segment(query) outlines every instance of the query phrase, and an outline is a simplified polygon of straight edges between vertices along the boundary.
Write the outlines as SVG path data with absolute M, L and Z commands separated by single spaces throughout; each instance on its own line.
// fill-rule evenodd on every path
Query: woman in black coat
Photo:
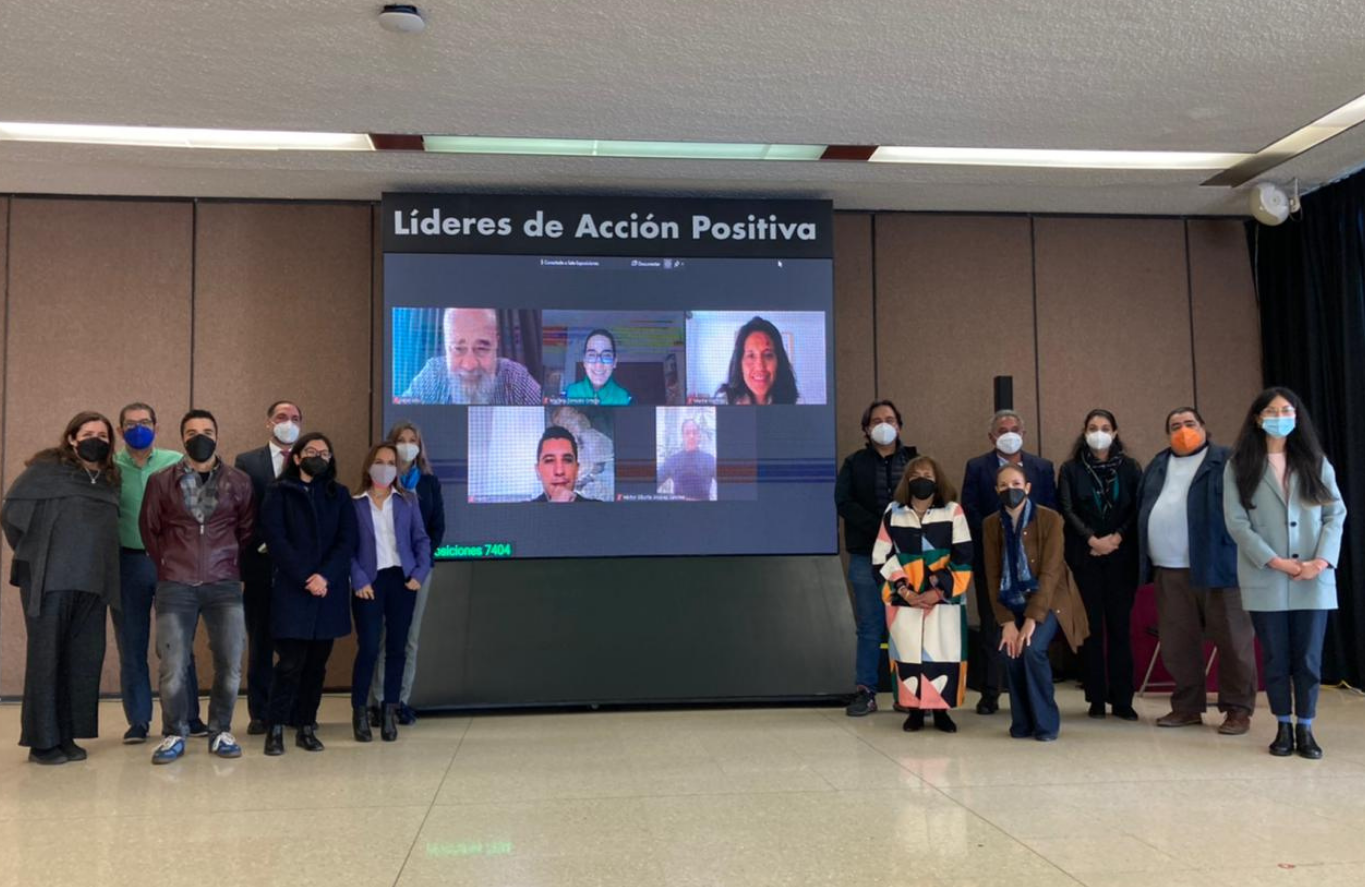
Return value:
M 1130 635 L 1131 616 L 1138 579 L 1138 538 L 1136 526 L 1142 471 L 1138 462 L 1125 454 L 1115 418 L 1108 410 L 1090 410 L 1070 459 L 1060 468 L 1058 491 L 1060 510 L 1065 519 L 1065 558 L 1079 586 L 1087 612 L 1091 632 L 1082 649 L 1084 687 L 1091 717 L 1104 718 L 1108 702 L 1115 716 L 1133 722 L 1139 718 L 1132 704 L 1134 694 L 1133 659 Z
M 283 726 L 293 718 L 297 725 L 296 745 L 310 752 L 324 749 L 314 730 L 328 660 L 335 639 L 351 634 L 349 570 L 358 540 L 355 512 L 348 489 L 336 481 L 336 468 L 329 439 L 316 431 L 298 438 L 280 479 L 268 489 L 261 511 L 261 529 L 274 569 L 271 603 L 271 631 L 277 656 L 270 690 L 265 755 L 283 755 Z

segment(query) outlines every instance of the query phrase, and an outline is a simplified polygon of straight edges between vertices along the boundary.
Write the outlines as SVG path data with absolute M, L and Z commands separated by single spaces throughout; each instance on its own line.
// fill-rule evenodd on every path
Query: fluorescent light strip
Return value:
M 1207 180 L 1203 185 L 1234 187 L 1241 185 L 1365 121 L 1365 95 L 1362 95 L 1280 139 L 1238 164 Z
M 797 161 L 818 160 L 827 147 L 823 145 L 802 145 L 625 140 L 514 138 L 442 135 L 424 136 L 425 151 L 435 153 L 553 156 L 665 159 L 740 160 L 776 160 Z
M 367 134 L 213 129 L 195 129 L 159 127 L 0 122 L 0 140 L 54 143 L 249 150 L 368 151 L 375 150 Z
M 1245 160 L 1251 155 L 1234 153 L 1106 150 L 1053 150 L 1037 149 L 883 146 L 876 149 L 871 158 L 871 162 L 935 165 L 1134 170 L 1221 170 Z

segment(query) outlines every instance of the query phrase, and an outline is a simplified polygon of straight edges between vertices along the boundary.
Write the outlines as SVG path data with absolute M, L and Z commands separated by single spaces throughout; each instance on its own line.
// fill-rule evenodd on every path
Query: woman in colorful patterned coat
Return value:
M 885 581 L 883 591 L 888 626 L 888 649 L 895 677 L 897 703 L 910 711 L 902 729 L 912 733 L 924 727 L 924 711 L 932 711 L 935 728 L 947 733 L 957 732 L 948 710 L 962 704 L 966 686 L 966 594 L 971 580 L 972 542 L 964 511 L 955 500 L 958 494 L 937 463 L 929 456 L 918 456 L 909 462 L 892 501 L 883 516 L 880 529 L 871 560 Z

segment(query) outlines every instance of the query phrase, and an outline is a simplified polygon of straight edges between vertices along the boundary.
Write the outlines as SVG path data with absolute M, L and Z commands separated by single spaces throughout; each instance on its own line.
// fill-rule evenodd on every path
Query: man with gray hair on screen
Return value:
M 401 396 L 402 401 L 429 404 L 511 405 L 540 405 L 542 401 L 541 386 L 522 364 L 499 356 L 498 314 L 494 309 L 446 308 L 442 320 L 444 354 L 431 357 Z

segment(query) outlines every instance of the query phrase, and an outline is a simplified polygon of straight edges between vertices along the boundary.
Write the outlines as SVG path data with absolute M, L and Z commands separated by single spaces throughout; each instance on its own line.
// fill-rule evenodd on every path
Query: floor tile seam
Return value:
M 466 724 L 456 743 L 441 779 L 437 784 L 430 802 L 415 832 L 409 848 L 402 861 L 395 876 L 392 887 L 397 887 L 401 881 L 407 865 L 436 806 L 436 802 L 452 770 L 460 749 L 473 724 L 472 718 Z
M 283 813 L 296 813 L 342 811 L 428 809 L 429 805 L 425 803 L 370 803 L 361 805 L 294 806 L 264 807 L 255 806 L 237 809 L 216 808 L 204 811 L 203 816 L 213 817 Z M 149 819 L 164 820 L 167 814 L 160 813 L 115 813 L 88 815 L 26 815 L 21 818 L 0 817 L 0 825 L 9 823 L 48 822 L 74 823 L 83 822 L 98 822 L 108 820 L 126 820 Z

